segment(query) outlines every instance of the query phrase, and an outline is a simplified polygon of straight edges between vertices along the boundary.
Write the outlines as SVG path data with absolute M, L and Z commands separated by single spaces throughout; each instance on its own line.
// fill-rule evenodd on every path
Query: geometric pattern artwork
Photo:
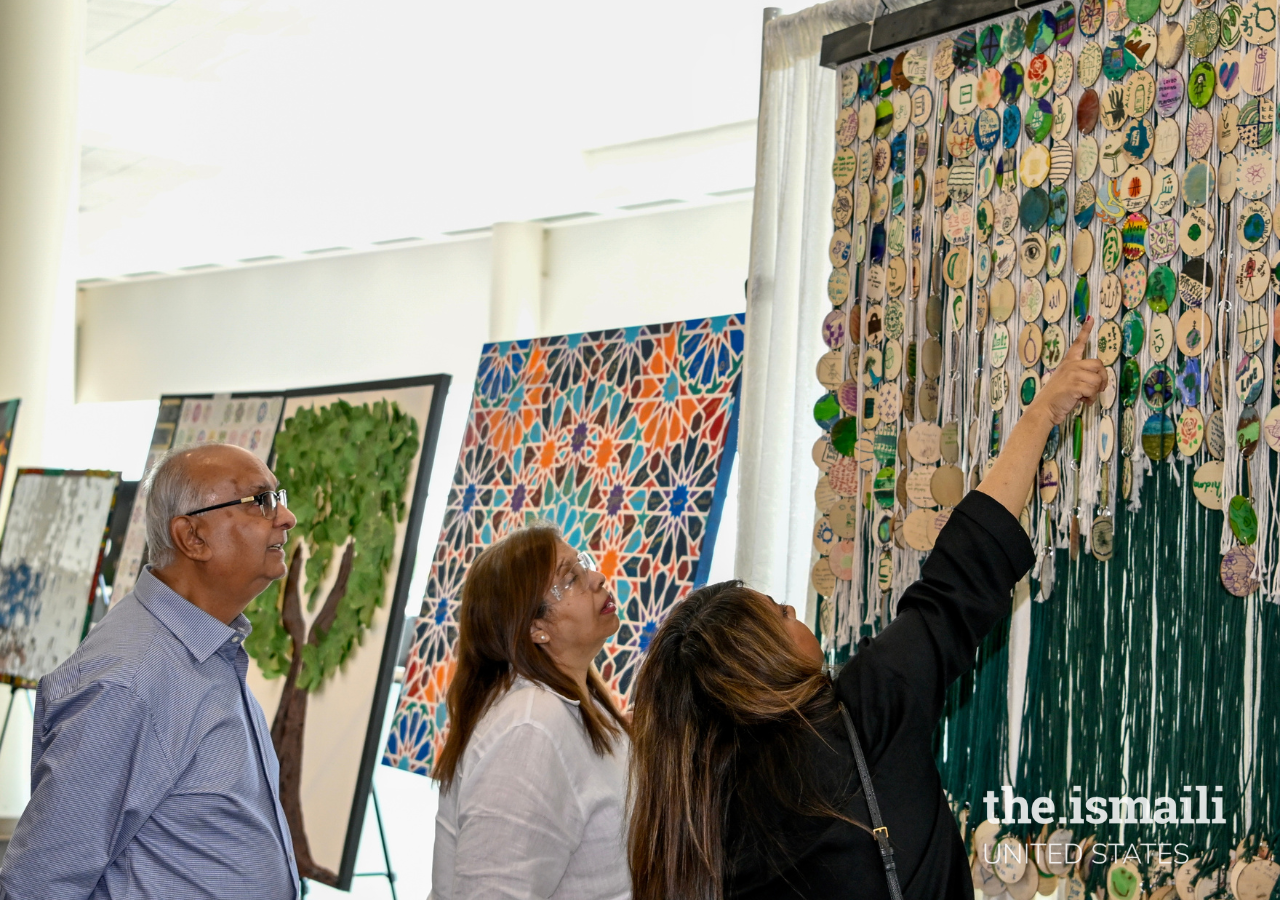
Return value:
M 269 458 L 284 403 L 284 396 L 201 395 L 197 396 L 166 396 L 162 398 L 143 478 L 162 454 L 173 447 L 210 442 L 229 443 L 249 450 L 265 463 Z M 146 545 L 145 520 L 146 495 L 142 493 L 136 499 L 132 509 L 112 589 L 112 596 L 118 598 L 132 590 L 143 565 Z
M 403 770 L 429 775 L 447 730 L 445 697 L 453 666 L 461 588 L 468 566 L 483 549 L 512 530 L 538 520 L 553 521 L 571 546 L 591 551 L 617 597 L 621 626 L 596 659 L 602 677 L 625 709 L 639 661 L 667 611 L 707 576 L 736 441 L 737 394 L 744 341 L 744 314 L 664 324 L 490 344 L 483 348 L 468 421 L 398 705 L 383 762 Z
M 0 680 L 22 687 L 32 687 L 73 653 L 86 632 L 119 474 L 114 472 L 43 469 L 19 469 L 0 551 Z

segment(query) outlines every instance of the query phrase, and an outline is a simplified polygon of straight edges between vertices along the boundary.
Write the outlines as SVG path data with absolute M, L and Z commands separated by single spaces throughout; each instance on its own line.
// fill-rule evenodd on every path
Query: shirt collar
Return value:
M 230 625 L 225 624 L 179 595 L 157 578 L 147 565 L 139 575 L 134 591 L 140 603 L 166 627 L 192 654 L 201 664 L 238 634 L 241 642 L 252 632 L 252 626 L 243 614 L 238 615 Z
M 538 682 L 517 674 L 514 687 L 535 686 L 551 694 L 569 705 L 576 707 L 581 706 L 579 701 L 565 696 L 544 683 Z

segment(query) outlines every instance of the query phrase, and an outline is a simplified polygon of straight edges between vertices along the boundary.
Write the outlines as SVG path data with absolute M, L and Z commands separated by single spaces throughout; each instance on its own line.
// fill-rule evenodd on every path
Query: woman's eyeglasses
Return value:
M 589 552 L 583 551 L 577 555 L 576 561 L 570 569 L 569 574 L 565 581 L 559 585 L 552 584 L 550 590 L 558 602 L 567 593 L 576 586 L 585 584 L 587 573 L 599 571 L 597 564 Z
M 287 491 L 283 490 L 272 491 L 268 490 L 255 495 L 210 506 L 195 510 L 184 515 L 192 516 L 219 509 L 244 504 L 253 503 L 257 504 L 264 518 L 272 519 L 276 516 L 278 508 L 287 508 Z

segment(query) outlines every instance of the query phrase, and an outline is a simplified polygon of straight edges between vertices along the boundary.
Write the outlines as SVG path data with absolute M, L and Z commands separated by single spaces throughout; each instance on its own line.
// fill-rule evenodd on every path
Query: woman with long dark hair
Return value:
M 822 648 L 793 611 L 735 581 L 700 588 L 673 610 L 652 641 L 634 687 L 630 787 L 632 807 L 628 845 L 635 900 L 686 900 L 892 897 L 891 879 L 906 898 L 972 900 L 973 890 L 965 852 L 933 759 L 931 743 L 949 685 L 972 666 L 977 645 L 1011 606 L 1011 590 L 1035 561 L 1030 543 L 1017 518 L 1027 501 L 1048 435 L 1082 401 L 1094 398 L 1106 381 L 1101 363 L 1081 358 L 1093 323 L 1088 319 L 1064 361 L 1024 413 L 986 479 L 957 505 L 922 569 L 922 578 L 901 595 L 894 620 L 874 639 L 865 638 L 833 683 L 824 673 Z M 859 771 L 859 751 L 872 787 L 872 806 Z
M 526 527 L 485 548 L 467 570 L 460 609 L 456 667 L 447 695 L 450 732 L 432 775 L 441 785 L 433 863 L 433 897 L 437 900 L 502 897 L 608 900 L 630 896 L 623 840 L 628 729 L 592 661 L 619 626 L 615 600 L 590 556 L 572 549 L 552 527 Z

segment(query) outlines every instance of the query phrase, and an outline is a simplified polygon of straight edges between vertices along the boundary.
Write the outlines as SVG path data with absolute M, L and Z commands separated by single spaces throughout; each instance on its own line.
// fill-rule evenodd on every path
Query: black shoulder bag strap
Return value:
M 873 833 L 880 850 L 892 900 L 902 900 L 892 848 L 889 841 L 888 832 L 881 817 L 871 778 L 860 743 L 848 712 L 843 703 L 839 703 L 839 707 L 849 741 L 853 751 L 873 826 Z

